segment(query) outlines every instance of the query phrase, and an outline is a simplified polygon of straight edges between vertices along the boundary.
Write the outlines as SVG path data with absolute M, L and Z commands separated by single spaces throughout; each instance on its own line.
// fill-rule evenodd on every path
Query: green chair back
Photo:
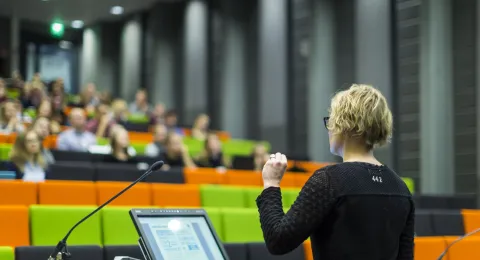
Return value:
M 189 154 L 192 156 L 196 156 L 203 150 L 204 146 L 204 142 L 190 137 L 185 137 L 183 138 L 183 142 L 188 148 Z
M 9 247 L 0 247 L 0 260 L 14 260 L 14 252 L 13 248 Z
M 412 194 L 415 192 L 415 184 L 414 180 L 410 178 L 402 177 L 403 180 L 406 184 Z
M 244 193 L 246 198 L 246 207 L 249 208 L 257 208 L 256 201 L 257 197 L 262 193 L 263 189 L 261 188 L 255 188 L 249 187 L 244 189 Z
M 220 208 L 204 207 L 203 209 L 206 211 L 211 222 L 215 229 L 215 231 L 221 240 L 223 241 L 224 235 L 222 223 L 222 213 Z
M 8 161 L 9 159 L 9 155 L 12 148 L 12 145 L 10 144 L 0 144 L 0 160 L 4 161 Z
M 144 155 L 145 153 L 146 146 L 149 144 L 141 143 L 132 143 L 131 145 L 136 151 L 137 155 Z
M 202 185 L 200 188 L 201 198 L 201 202 L 203 207 L 238 207 L 242 208 L 246 207 L 246 198 L 244 193 L 242 189 L 238 187 L 223 186 L 207 185 Z
M 224 237 L 224 242 L 229 243 L 261 242 L 264 242 L 263 234 L 260 226 L 258 210 L 253 208 L 249 209 L 245 208 L 244 209 L 238 208 L 222 208 L 222 218 Z
M 293 204 L 298 196 L 300 191 L 299 189 L 290 189 L 286 188 L 288 189 L 282 189 L 282 197 L 283 207 L 286 208 L 290 208 Z
M 109 145 L 110 143 L 109 139 L 107 138 L 97 138 L 97 145 Z
M 132 221 L 130 217 L 129 212 L 132 207 L 106 207 L 107 208 L 102 209 L 101 215 L 101 219 L 103 235 L 103 245 L 137 245 L 139 236 Z M 134 208 L 143 208 L 141 207 L 133 207 Z
M 128 116 L 127 121 L 131 123 L 138 124 L 144 124 L 149 122 L 149 117 L 143 114 L 132 114 Z
M 30 207 L 31 229 L 31 241 L 33 246 L 41 246 L 56 245 L 60 239 L 64 237 L 72 226 L 92 211 L 97 207 L 90 207 L 86 206 L 80 207 L 56 206 L 33 205 Z M 69 245 L 102 245 L 101 227 L 100 214 L 95 214 L 75 229 L 75 230 L 68 239 Z
M 222 148 L 224 154 L 231 157 L 236 156 L 250 156 L 252 153 L 255 146 L 258 142 L 249 140 L 233 139 L 232 139 L 228 141 L 224 143 L 223 142 Z M 270 144 L 267 142 L 262 142 L 266 147 L 268 152 L 269 149 L 270 151 Z

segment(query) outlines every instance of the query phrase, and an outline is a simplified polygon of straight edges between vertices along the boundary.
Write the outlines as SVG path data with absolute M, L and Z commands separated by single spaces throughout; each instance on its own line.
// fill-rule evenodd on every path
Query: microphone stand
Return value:
M 67 241 L 69 237 L 75 228 L 107 205 L 120 196 L 136 184 L 144 179 L 154 171 L 158 170 L 163 166 L 164 162 L 162 161 L 157 161 L 142 175 L 136 180 L 117 194 L 104 203 L 96 209 L 83 218 L 78 222 L 71 228 L 63 239 L 59 241 L 59 242 L 52 253 L 47 260 L 66 260 L 71 258 L 71 254 L 68 252 L 67 245 Z

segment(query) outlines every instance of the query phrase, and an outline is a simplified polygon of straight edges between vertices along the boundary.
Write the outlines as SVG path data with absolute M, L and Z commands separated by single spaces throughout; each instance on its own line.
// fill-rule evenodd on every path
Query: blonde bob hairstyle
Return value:
M 330 110 L 330 117 L 328 121 L 327 127 L 331 135 L 337 135 L 343 138 L 354 138 L 365 142 L 368 149 L 372 149 L 383 145 L 390 141 L 392 134 L 392 115 L 385 98 L 380 91 L 369 85 L 357 84 L 353 84 L 349 89 L 339 92 L 332 98 Z

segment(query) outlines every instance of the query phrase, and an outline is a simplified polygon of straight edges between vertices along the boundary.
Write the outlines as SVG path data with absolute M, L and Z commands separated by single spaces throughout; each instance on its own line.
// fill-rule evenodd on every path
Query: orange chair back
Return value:
M 152 205 L 151 192 L 151 186 L 146 183 L 138 183 L 115 200 L 109 205 L 126 206 L 148 206 Z M 108 200 L 113 196 L 119 192 L 131 183 L 124 182 L 96 182 L 97 196 L 97 203 L 98 205 L 102 204 Z
M 0 183 L 0 194 L 1 192 L 0 201 L 0 205 L 23 205 L 28 206 L 33 204 L 37 204 L 37 184 L 32 182 L 25 182 L 22 180 L 2 180 Z
M 473 237 L 467 237 L 460 241 L 450 248 L 447 254 L 447 259 L 452 260 L 457 260 L 476 259 L 480 259 L 480 237 L 476 237 L 472 236 Z M 455 241 L 459 237 L 445 237 L 447 245 Z
M 152 185 L 152 191 L 153 205 L 163 207 L 170 206 L 177 207 L 175 206 L 184 207 L 201 207 L 201 203 L 200 196 L 199 186 L 194 184 L 170 184 L 156 183 Z
M 414 259 L 419 260 L 424 260 L 437 259 L 440 255 L 446 248 L 446 243 L 443 237 L 415 237 L 414 255 Z M 448 258 L 450 260 L 454 259 Z
M 8 206 L 4 205 L 0 207 L 0 245 L 5 246 L 17 247 L 18 246 L 27 246 L 30 244 L 29 227 L 29 211 L 28 207 L 24 206 Z
M 73 181 L 48 181 L 43 183 L 39 183 L 38 187 L 39 195 L 39 204 L 56 205 L 97 205 L 97 198 L 96 187 L 94 182 Z
M 250 171 L 242 170 L 229 170 L 225 173 L 224 178 L 224 183 L 229 185 L 244 186 L 259 186 L 263 185 L 263 182 L 261 172 Z
M 464 209 L 462 211 L 464 226 L 465 230 L 465 234 L 469 233 L 479 228 L 480 228 L 480 210 L 476 210 Z M 479 236 L 480 238 L 480 233 L 477 233 L 472 236 Z
M 222 174 L 218 173 L 216 169 L 206 168 L 184 168 L 184 174 L 186 182 L 186 183 L 191 184 L 220 184 L 224 183 L 224 174 Z

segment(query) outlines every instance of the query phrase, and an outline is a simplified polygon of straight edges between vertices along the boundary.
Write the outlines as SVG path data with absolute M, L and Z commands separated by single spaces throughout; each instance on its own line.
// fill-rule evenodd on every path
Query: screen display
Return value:
M 183 260 L 187 259 L 204 260 L 223 260 L 224 258 L 211 230 L 205 218 L 196 216 L 194 217 L 139 217 L 139 221 L 146 236 L 144 238 L 151 248 L 155 259 L 160 260 Z

